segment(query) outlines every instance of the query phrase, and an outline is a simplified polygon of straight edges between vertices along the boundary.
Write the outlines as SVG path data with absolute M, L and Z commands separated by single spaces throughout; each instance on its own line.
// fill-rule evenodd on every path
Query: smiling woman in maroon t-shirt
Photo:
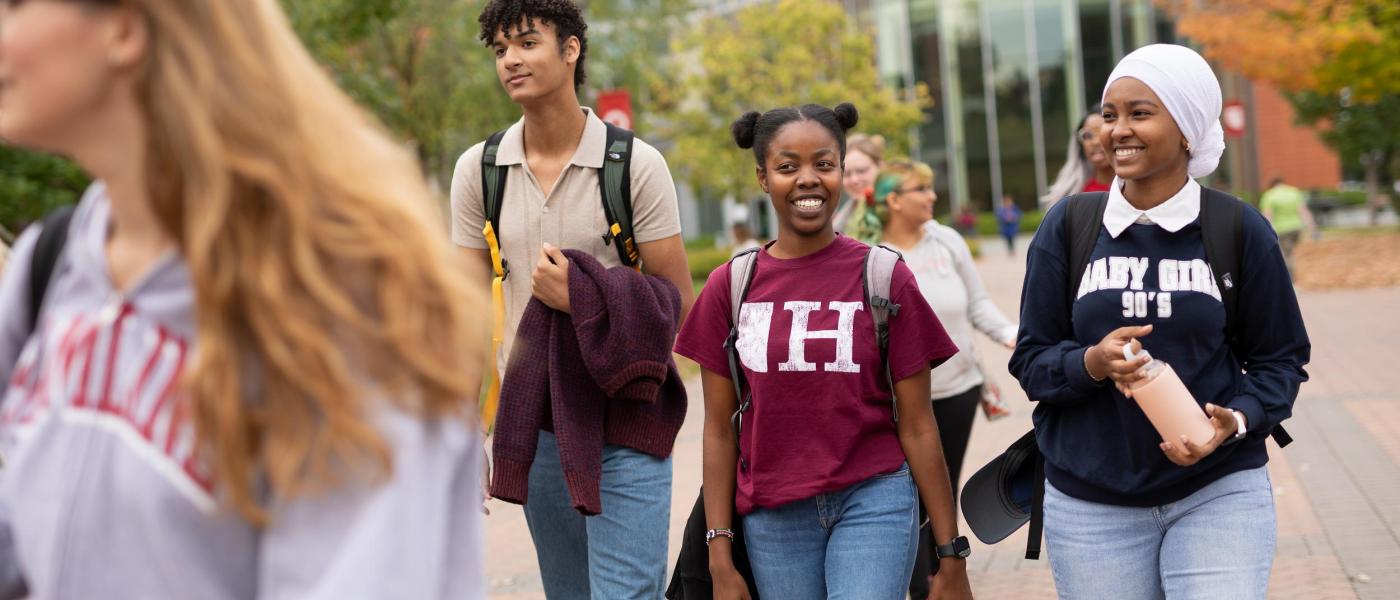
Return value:
M 868 246 L 833 232 L 832 219 L 841 188 L 846 133 L 859 119 L 853 105 L 843 104 L 833 109 L 815 105 L 748 113 L 733 124 L 733 135 L 740 148 L 754 148 L 759 185 L 769 194 L 778 218 L 778 239 L 759 253 L 752 282 L 740 312 L 738 351 L 752 403 L 745 415 L 737 449 L 731 417 L 738 405 L 729 375 L 725 342 L 731 326 L 729 266 L 714 270 L 681 332 L 676 350 L 702 366 L 706 415 L 704 445 L 704 504 L 712 543 L 709 554 L 716 599 L 746 598 L 746 584 L 733 566 L 727 534 L 738 511 L 759 594 L 766 598 L 903 598 L 916 549 L 920 496 L 946 553 L 934 590 L 952 598 L 971 598 L 964 565 L 966 538 L 959 538 L 949 479 L 927 394 L 930 369 L 958 352 L 919 291 L 911 271 L 900 262 L 892 275 L 891 300 L 902 308 L 890 317 L 888 355 L 899 419 L 895 422 L 887 381 L 861 279 Z

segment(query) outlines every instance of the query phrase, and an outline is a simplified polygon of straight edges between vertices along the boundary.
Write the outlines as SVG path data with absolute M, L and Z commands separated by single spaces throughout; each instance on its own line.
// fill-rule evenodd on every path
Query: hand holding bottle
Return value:
M 1153 325 L 1122 327 L 1114 330 L 1104 337 L 1101 342 L 1087 349 L 1084 356 L 1085 366 L 1090 376 L 1097 381 L 1107 377 L 1112 378 L 1119 391 L 1128 397 L 1132 397 L 1131 385 L 1144 377 L 1140 370 L 1150 359 L 1143 355 L 1132 360 L 1125 358 L 1124 346 L 1134 343 L 1134 338 L 1143 337 L 1151 333 Z
M 1184 435 L 1180 436 L 1179 444 L 1163 442 L 1160 446 L 1163 451 L 1172 462 L 1180 466 L 1187 467 L 1191 466 L 1213 453 L 1217 448 L 1236 434 L 1238 425 L 1231 410 L 1208 403 L 1204 407 L 1214 431 L 1212 436 L 1205 444 L 1195 444 Z

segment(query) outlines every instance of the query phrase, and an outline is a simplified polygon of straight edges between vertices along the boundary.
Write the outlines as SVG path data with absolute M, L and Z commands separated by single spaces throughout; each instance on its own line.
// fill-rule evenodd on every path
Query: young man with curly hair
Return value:
M 497 374 L 507 381 L 496 430 L 493 493 L 504 499 L 523 502 L 548 598 L 660 598 L 663 592 L 668 544 L 672 468 L 670 452 L 685 411 L 685 392 L 663 393 L 657 402 L 664 417 L 642 429 L 607 409 L 601 440 L 584 440 L 564 430 L 557 410 L 538 431 L 527 431 L 528 443 L 539 442 L 528 470 L 528 494 L 512 497 L 500 491 L 508 478 L 526 486 L 515 464 L 502 462 L 502 445 L 515 400 L 505 368 L 526 308 L 534 297 L 556 311 L 570 313 L 569 261 L 560 249 L 581 250 L 608 268 L 625 264 L 616 247 L 627 237 L 600 235 L 611 229 L 599 183 L 609 139 L 609 129 L 591 109 L 579 105 L 579 89 L 586 80 L 587 27 L 578 5 L 568 0 L 492 0 L 480 14 L 481 40 L 495 55 L 498 78 L 510 98 L 521 107 L 523 117 L 502 134 L 469 149 L 456 165 L 451 192 L 454 242 L 464 248 L 477 277 L 487 277 L 488 268 L 501 278 L 504 326 L 497 355 Z M 632 236 L 643 273 L 667 280 L 679 290 L 682 316 L 695 298 L 681 238 L 675 186 L 661 153 L 637 138 L 631 144 L 626 193 L 630 197 Z M 599 491 L 602 509 L 598 515 L 571 496 L 585 476 L 570 469 L 572 446 L 603 443 L 601 478 L 588 484 Z M 488 215 L 485 189 L 500 189 L 497 216 Z M 484 166 L 483 158 L 489 145 L 495 152 L 493 170 Z M 499 183 L 487 184 L 482 176 L 503 170 Z M 632 434 L 647 439 L 645 444 L 628 443 Z M 498 245 L 500 262 L 493 261 L 491 245 Z

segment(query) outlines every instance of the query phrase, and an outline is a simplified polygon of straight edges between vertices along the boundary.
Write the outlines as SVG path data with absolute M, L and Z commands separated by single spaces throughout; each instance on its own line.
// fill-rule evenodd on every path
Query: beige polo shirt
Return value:
M 497 165 L 508 165 L 498 239 L 511 272 L 503 283 L 506 308 L 506 331 L 497 364 L 503 375 L 521 315 L 532 296 L 530 276 L 544 242 L 560 248 L 585 251 L 607 266 L 621 266 L 615 247 L 605 244 L 602 237 L 609 225 L 603 209 L 598 178 L 604 159 L 607 126 L 586 106 L 586 124 L 578 149 L 547 198 L 526 163 L 523 145 L 523 118 L 508 128 L 497 152 Z M 630 184 L 635 242 L 639 244 L 670 238 L 681 233 L 675 185 L 662 154 L 638 138 L 633 144 L 630 168 Z M 483 233 L 485 218 L 481 181 L 481 162 L 484 141 L 465 152 L 457 163 L 451 185 L 452 239 L 458 246 L 475 249 L 488 249 Z

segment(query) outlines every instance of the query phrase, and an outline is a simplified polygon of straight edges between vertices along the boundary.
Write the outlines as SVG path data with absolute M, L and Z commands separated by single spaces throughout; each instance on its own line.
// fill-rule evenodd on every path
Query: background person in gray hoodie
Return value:
M 275 0 L 85 0 L 0 2 L 0 138 L 72 156 L 100 181 L 81 200 L 37 321 L 30 324 L 29 284 L 36 231 L 21 236 L 0 286 L 0 453 L 0 598 L 252 599 L 257 598 L 482 598 L 485 592 L 481 551 L 480 444 L 469 403 L 478 388 L 486 339 L 469 315 L 486 308 L 482 292 L 465 287 L 414 161 L 339 91 L 299 44 Z

